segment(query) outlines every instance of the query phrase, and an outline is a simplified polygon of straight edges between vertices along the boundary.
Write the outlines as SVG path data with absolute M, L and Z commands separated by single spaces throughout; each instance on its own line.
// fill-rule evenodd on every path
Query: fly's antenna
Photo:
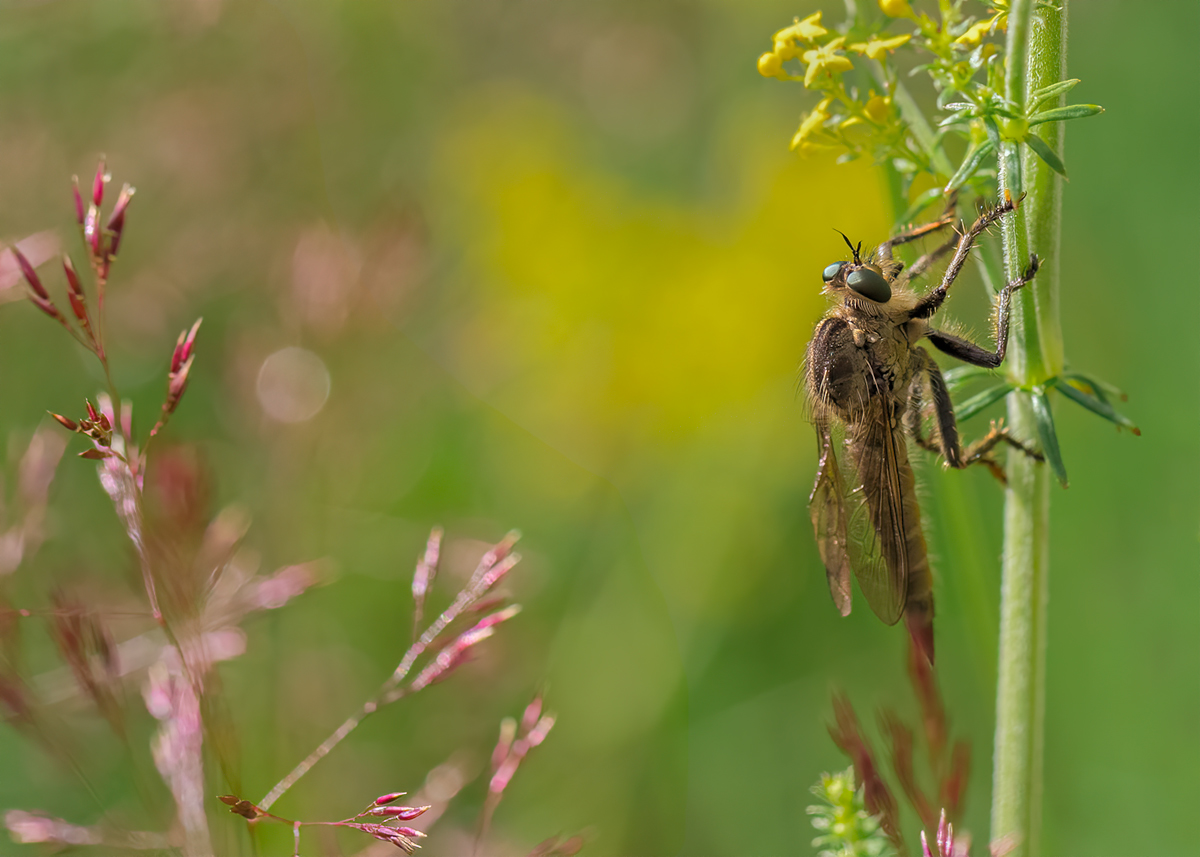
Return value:
M 842 236 L 845 242 L 852 251 L 855 264 L 861 264 L 860 254 L 861 248 L 861 240 L 856 247 L 846 235 L 839 230 L 835 229 L 835 231 Z

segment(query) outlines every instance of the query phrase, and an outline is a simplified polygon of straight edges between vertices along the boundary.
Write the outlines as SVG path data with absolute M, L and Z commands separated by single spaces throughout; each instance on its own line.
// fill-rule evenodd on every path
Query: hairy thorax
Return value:
M 908 317 L 918 297 L 906 290 L 896 292 L 885 305 L 846 296 L 841 303 L 833 308 L 819 325 L 809 350 L 808 361 L 809 383 L 818 400 L 844 421 L 860 417 L 867 411 L 882 407 L 893 416 L 903 410 L 909 386 L 921 363 L 914 353 L 915 344 L 927 331 L 926 322 Z

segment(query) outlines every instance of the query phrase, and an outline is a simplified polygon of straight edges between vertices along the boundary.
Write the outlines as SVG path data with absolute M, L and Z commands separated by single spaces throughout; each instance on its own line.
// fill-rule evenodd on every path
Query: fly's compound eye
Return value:
M 855 292 L 862 296 L 879 303 L 885 303 L 889 301 L 891 296 L 891 289 L 886 279 L 878 272 L 870 268 L 860 268 L 851 272 L 846 279 L 847 285 Z
M 836 277 L 846 263 L 847 262 L 836 262 L 826 267 L 823 272 L 822 277 L 824 282 L 828 283 Z

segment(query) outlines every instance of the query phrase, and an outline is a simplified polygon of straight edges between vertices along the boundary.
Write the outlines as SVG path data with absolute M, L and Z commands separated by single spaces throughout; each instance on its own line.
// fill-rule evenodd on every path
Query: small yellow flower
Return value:
M 1007 18 L 1006 13 L 1000 13 L 989 19 L 978 22 L 971 27 L 955 40 L 954 44 L 965 47 L 974 47 L 980 44 L 983 38 L 991 32 L 994 24 L 1001 29 L 1006 28 Z M 1002 23 L 1001 18 L 1005 19 Z
M 829 144 L 816 143 L 812 138 L 822 130 L 824 124 L 830 117 L 828 109 L 832 103 L 832 99 L 825 98 L 814 109 L 803 118 L 798 130 L 792 139 L 790 146 L 792 150 L 800 150 L 802 154 L 824 148 L 829 148 Z
M 833 74 L 850 70 L 854 67 L 849 59 L 837 53 L 841 48 L 845 37 L 838 37 L 825 45 L 808 51 L 804 53 L 802 59 L 808 65 L 804 81 L 805 88 L 812 88 L 818 77 L 822 75 L 828 75 L 831 79 Z
M 777 49 L 781 42 L 790 44 L 795 40 L 810 42 L 827 34 L 828 30 L 820 25 L 822 14 L 820 10 L 802 20 L 797 20 L 790 26 L 775 33 L 773 39 Z
M 880 125 L 886 124 L 886 121 L 890 113 L 891 102 L 891 98 L 886 96 L 873 95 L 867 102 L 865 106 L 864 111 L 868 118 Z
M 894 50 L 907 43 L 911 38 L 911 33 L 899 36 L 884 39 L 873 35 L 868 42 L 851 45 L 848 49 L 863 54 L 874 60 L 880 60 L 884 58 L 886 53 Z
M 978 45 L 981 41 L 983 37 L 987 35 L 990 25 L 990 21 L 982 21 L 973 25 L 955 40 L 954 44 L 966 47 L 973 47 Z
M 774 77 L 779 76 L 782 72 L 782 60 L 780 56 L 772 51 L 761 55 L 758 60 L 757 65 L 758 72 L 765 77 Z
M 915 14 L 908 0 L 879 0 L 879 7 L 884 14 L 894 18 L 916 18 Z

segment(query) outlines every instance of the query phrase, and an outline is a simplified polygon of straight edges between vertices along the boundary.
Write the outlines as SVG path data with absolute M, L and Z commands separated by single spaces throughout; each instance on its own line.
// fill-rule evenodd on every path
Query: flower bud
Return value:
M 406 792 L 397 792 L 393 793 L 388 793 L 376 798 L 373 802 L 373 806 L 383 806 L 391 803 L 401 797 L 406 795 Z
M 93 183 L 92 192 L 92 204 L 99 207 L 102 203 L 105 184 L 109 180 L 109 176 L 106 171 L 106 166 L 105 159 L 102 157 L 99 162 Z
M 56 414 L 52 412 L 48 412 L 53 418 L 70 431 L 74 432 L 78 431 L 80 427 L 78 423 L 62 415 Z
M 79 186 L 78 176 L 72 176 L 72 186 L 73 198 L 77 222 L 81 227 L 84 223 L 85 209 Z
M 23 253 L 14 245 L 11 249 L 18 262 L 25 279 L 37 296 L 45 300 L 49 300 L 48 294 L 41 282 L 34 267 Z

